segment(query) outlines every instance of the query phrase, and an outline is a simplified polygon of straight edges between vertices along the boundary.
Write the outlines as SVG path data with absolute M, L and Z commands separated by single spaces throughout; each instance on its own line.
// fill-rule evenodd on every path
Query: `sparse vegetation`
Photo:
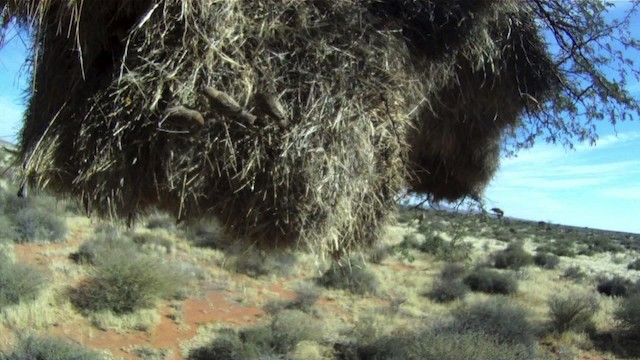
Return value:
M 258 251 L 253 249 L 249 249 L 238 254 L 235 263 L 235 270 L 240 273 L 255 277 L 265 276 L 270 274 L 282 276 L 287 276 L 291 274 L 296 263 L 296 255 L 292 252 L 288 251 L 284 251 L 276 253 L 269 253 Z
M 4 354 L 0 351 L 0 359 L 5 360 L 106 360 L 107 358 L 98 353 L 64 340 L 56 338 L 29 336 L 19 338 L 18 343 L 11 352 Z
M 67 231 L 66 224 L 56 208 L 55 199 L 44 194 L 40 194 L 33 199 L 23 199 L 19 198 L 14 194 L 2 191 L 0 194 L 0 223 L 2 230 L 0 230 L 0 239 L 8 239 L 20 243 L 61 242 L 65 240 L 65 236 Z
M 599 293 L 610 296 L 620 296 L 624 297 L 631 293 L 633 287 L 633 283 L 629 280 L 623 277 L 617 275 L 612 277 L 600 280 L 597 286 L 597 289 Z
M 536 343 L 536 329 L 529 319 L 530 315 L 523 307 L 506 299 L 497 297 L 489 300 L 472 303 L 472 304 L 460 307 L 453 311 L 454 321 L 452 327 L 461 331 L 477 331 L 489 335 L 500 343 L 515 345 L 522 345 L 532 349 Z
M 118 314 L 130 313 L 137 310 L 153 306 L 156 300 L 163 298 L 172 298 L 180 295 L 187 281 L 186 274 L 154 257 L 142 255 L 131 254 L 127 256 L 118 256 L 101 258 L 92 272 L 92 276 L 70 292 L 72 302 L 78 308 L 84 311 L 91 311 L 96 312 L 108 310 Z
M 468 293 L 469 287 L 461 281 L 457 280 L 440 280 L 434 284 L 432 288 L 427 295 L 431 300 L 442 303 L 449 302 L 454 300 L 461 299 Z
M 47 279 L 44 273 L 26 264 L 12 262 L 6 255 L 0 252 L 0 309 L 9 305 L 14 305 L 24 301 L 35 299 L 46 285 Z
M 506 249 L 498 252 L 494 254 L 494 266 L 499 269 L 511 269 L 516 270 L 522 268 L 520 267 L 531 265 L 533 262 L 533 256 L 524 249 L 524 244 L 521 242 L 516 242 L 508 245 Z
M 636 270 L 640 271 L 640 258 L 638 259 L 637 259 L 628 264 L 627 268 L 630 270 Z
M 556 255 L 548 253 L 537 253 L 534 257 L 534 262 L 536 265 L 545 269 L 556 269 L 560 262 L 560 258 Z
M 563 278 L 571 280 L 575 282 L 580 282 L 584 280 L 587 276 L 587 275 L 580 266 L 574 265 L 576 266 L 571 266 L 566 269 L 563 275 Z
M 486 268 L 481 268 L 466 276 L 463 281 L 470 289 L 474 291 L 495 294 L 502 294 L 507 295 L 515 293 L 518 287 L 517 281 L 514 276 L 509 273 L 501 272 Z
M 574 331 L 579 332 L 590 329 L 594 327 L 593 318 L 599 308 L 598 299 L 588 294 L 577 294 L 573 293 L 565 295 L 556 295 L 551 297 L 548 302 L 551 328 L 558 333 L 563 333 L 569 331 Z
M 323 286 L 330 288 L 334 288 L 348 290 L 356 294 L 375 294 L 379 285 L 378 281 L 373 273 L 367 270 L 365 263 L 358 259 L 354 259 L 348 262 L 344 262 L 337 261 L 333 262 L 328 270 L 318 279 L 318 283 Z
M 636 293 L 622 300 L 614 314 L 614 319 L 618 322 L 620 329 L 626 332 L 633 337 L 636 341 L 640 341 L 640 294 Z
M 275 316 L 271 326 L 272 338 L 272 347 L 279 353 L 285 354 L 292 349 L 298 343 L 302 341 L 317 341 L 322 339 L 323 334 L 322 323 L 311 316 L 299 310 L 284 310 Z

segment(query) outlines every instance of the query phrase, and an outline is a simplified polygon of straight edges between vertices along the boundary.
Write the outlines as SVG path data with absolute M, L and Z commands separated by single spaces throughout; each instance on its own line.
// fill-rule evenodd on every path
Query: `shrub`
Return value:
M 6 355 L 0 354 L 0 359 L 5 360 L 101 360 L 106 358 L 98 353 L 91 351 L 81 346 L 60 339 L 29 336 L 20 338 L 16 347 L 12 352 Z
M 504 294 L 506 295 L 515 293 L 517 290 L 517 280 L 511 275 L 507 273 L 502 273 L 491 269 L 481 268 L 465 277 L 463 281 L 473 291 L 496 294 Z
M 48 242 L 59 242 L 63 241 L 67 230 L 64 220 L 54 213 L 46 209 L 32 208 L 25 208 L 20 210 L 13 216 L 14 228 L 17 236 L 15 240 L 21 243 Z
M 118 314 L 130 313 L 139 309 L 152 307 L 157 299 L 175 297 L 179 295 L 188 279 L 186 274 L 172 266 L 162 263 L 160 259 L 149 256 L 135 255 L 117 256 L 101 258 L 92 272 L 92 276 L 70 292 L 72 303 L 78 308 L 85 311 L 101 311 L 108 310 Z
M 598 292 L 610 296 L 627 296 L 631 291 L 633 287 L 633 283 L 629 280 L 617 275 L 611 278 L 602 280 L 598 283 L 597 288 Z
M 563 275 L 563 278 L 569 279 L 575 282 L 579 282 L 584 280 L 587 276 L 584 272 L 580 266 L 574 265 L 576 266 L 571 266 L 566 269 Z
M 554 269 L 558 266 L 560 262 L 560 258 L 556 255 L 548 253 L 537 253 L 534 257 L 534 262 L 536 265 L 545 269 Z
M 313 312 L 313 307 L 320 295 L 319 289 L 311 284 L 305 283 L 296 288 L 296 299 L 288 301 L 289 300 L 278 300 L 270 302 L 265 305 L 265 311 L 269 313 L 274 314 L 286 309 L 296 309 L 308 313 Z
M 10 241 L 14 241 L 18 239 L 18 234 L 14 227 L 13 222 L 6 216 L 0 213 L 0 243 Z
M 640 294 L 633 294 L 627 298 L 623 299 L 614 313 L 614 317 L 623 331 L 627 332 L 636 339 L 640 341 Z
M 321 324 L 318 320 L 307 314 L 298 310 L 284 310 L 278 313 L 271 324 L 272 340 L 272 345 L 276 352 L 285 354 L 292 349 L 298 343 L 302 341 L 316 341 L 321 340 L 323 332 Z
M 25 264 L 11 262 L 5 255 L 0 253 L 0 308 L 9 305 L 17 304 L 24 300 L 31 300 L 36 298 L 45 286 L 47 281 L 45 274 L 38 270 Z
M 628 264 L 627 268 L 630 270 L 636 270 L 640 271 L 640 258 Z
M 264 253 L 256 250 L 250 249 L 238 255 L 235 261 L 235 270 L 239 273 L 245 274 L 252 277 L 256 277 L 265 276 L 271 274 L 275 274 L 281 276 L 289 276 L 293 273 L 297 259 L 294 252 L 288 251 L 273 253 Z
M 456 263 L 447 263 L 443 268 L 441 272 L 440 278 L 443 280 L 451 280 L 458 279 L 466 273 L 466 268 L 464 264 Z
M 550 324 L 553 330 L 562 333 L 569 331 L 574 331 L 579 332 L 593 328 L 593 317 L 598 310 L 599 306 L 597 299 L 587 294 L 571 294 L 563 296 L 554 296 L 550 298 L 548 302 L 550 317 Z
M 418 249 L 423 252 L 433 255 L 439 260 L 455 262 L 465 261 L 469 259 L 473 246 L 469 243 L 464 241 L 459 237 L 454 237 L 450 242 L 438 235 L 432 235 L 430 236 L 426 236 L 425 240 L 418 246 Z
M 459 332 L 477 331 L 488 335 L 500 343 L 514 345 L 518 344 L 530 347 L 534 347 L 536 340 L 536 331 L 533 325 L 529 320 L 529 313 L 523 308 L 507 299 L 497 298 L 484 301 L 478 302 L 455 309 L 452 314 L 454 319 L 451 328 Z
M 518 344 L 513 345 L 507 344 L 502 344 L 498 341 L 490 336 L 482 332 L 470 331 L 460 333 L 452 332 L 443 332 L 432 330 L 421 334 L 422 341 L 417 341 L 414 347 L 411 348 L 411 354 L 413 359 L 435 360 L 456 360 L 461 359 L 494 360 L 533 359 L 533 351 L 525 346 Z
M 539 246 L 535 251 L 542 253 L 551 253 L 558 256 L 573 257 L 576 255 L 574 241 L 570 239 L 556 239 L 555 241 Z
M 98 262 L 100 258 L 123 257 L 128 257 L 139 253 L 139 248 L 130 238 L 119 234 L 114 230 L 105 230 L 99 229 L 92 238 L 84 242 L 75 253 L 71 254 L 71 258 L 77 263 L 82 264 L 89 264 L 94 265 Z
M 466 295 L 470 288 L 465 284 L 458 280 L 441 280 L 436 282 L 430 291 L 427 295 L 433 301 L 441 303 L 450 302 L 454 300 L 461 299 Z
M 366 265 L 361 260 L 354 260 L 349 263 L 334 261 L 328 270 L 318 279 L 318 283 L 323 286 L 330 288 L 334 288 L 348 290 L 356 294 L 375 294 L 379 285 L 378 281 L 374 274 L 366 269 Z
M 505 250 L 498 252 L 494 254 L 494 267 L 501 269 L 512 269 L 516 270 L 524 266 L 532 265 L 533 261 L 533 256 L 528 252 L 524 248 L 522 242 L 520 242 L 510 244 Z
M 151 230 L 156 229 L 162 229 L 166 230 L 170 232 L 176 232 L 176 219 L 168 214 L 164 213 L 160 213 L 156 212 L 149 216 L 147 220 L 146 227 Z
M 221 331 L 209 345 L 192 350 L 189 354 L 188 359 L 193 360 L 208 360 L 212 359 L 221 360 L 233 360 L 253 358 L 245 350 L 244 344 L 235 331 L 229 329 Z

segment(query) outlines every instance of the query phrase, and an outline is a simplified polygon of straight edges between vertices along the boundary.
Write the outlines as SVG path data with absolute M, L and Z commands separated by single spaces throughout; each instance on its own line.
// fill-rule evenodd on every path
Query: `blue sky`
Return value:
M 500 169 L 486 192 L 486 206 L 499 207 L 505 211 L 506 215 L 526 219 L 578 226 L 640 233 L 640 122 L 637 121 L 621 123 L 614 129 L 610 126 L 600 126 L 600 138 L 596 146 L 580 145 L 573 150 L 566 150 L 560 146 L 551 145 L 540 142 L 529 150 L 520 152 L 517 157 L 503 159 Z M 8 41 L 0 51 L 0 139 L 15 142 L 24 109 L 24 90 L 27 86 L 28 76 L 22 69 L 26 52 L 24 41 L 10 32 Z M 620 13 L 626 10 L 627 1 L 617 1 L 614 12 Z M 640 98 L 640 83 L 629 84 L 629 90 Z M 640 38 L 640 15 L 635 22 L 636 32 Z

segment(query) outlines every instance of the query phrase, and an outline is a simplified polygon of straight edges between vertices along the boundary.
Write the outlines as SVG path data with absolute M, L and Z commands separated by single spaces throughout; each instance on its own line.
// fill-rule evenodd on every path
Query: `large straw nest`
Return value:
M 171 211 L 183 220 L 216 215 L 230 232 L 268 248 L 303 243 L 313 250 L 334 252 L 373 242 L 394 205 L 394 196 L 409 183 L 410 189 L 447 199 L 479 194 L 495 170 L 502 132 L 512 125 L 530 98 L 541 97 L 550 87 L 540 71 L 550 65 L 526 8 L 518 1 L 330 1 L 266 0 L 140 1 L 108 0 L 95 7 L 77 0 L 51 1 L 5 1 L 8 14 L 35 25 L 34 88 L 20 139 L 25 176 L 32 184 L 81 198 L 88 210 L 116 217 L 132 217 L 154 206 Z M 533 61 L 517 57 L 534 53 Z

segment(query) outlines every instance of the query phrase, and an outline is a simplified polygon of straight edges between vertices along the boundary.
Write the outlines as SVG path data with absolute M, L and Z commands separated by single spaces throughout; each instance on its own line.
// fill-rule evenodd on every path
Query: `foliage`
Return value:
M 374 274 L 366 268 L 366 264 L 362 261 L 358 259 L 353 259 L 347 262 L 345 261 L 334 261 L 326 272 L 318 279 L 318 283 L 324 287 L 348 290 L 356 294 L 375 294 L 379 285 L 378 281 Z
M 597 286 L 597 289 L 599 293 L 610 296 L 627 296 L 631 291 L 633 287 L 633 283 L 629 280 L 621 276 L 617 275 L 610 278 L 601 279 Z
M 32 336 L 20 337 L 18 343 L 13 351 L 7 354 L 0 353 L 0 360 L 105 360 L 105 357 L 95 352 L 78 345 L 56 338 L 38 337 Z
M 495 270 L 484 268 L 480 268 L 465 277 L 463 281 L 470 289 L 474 291 L 495 294 L 502 294 L 507 295 L 515 293 L 517 290 L 517 281 L 514 276 L 508 273 L 499 272 Z
M 460 235 L 460 234 L 454 232 L 451 240 L 448 241 L 439 235 L 429 235 L 425 237 L 425 240 L 417 247 L 421 251 L 433 255 L 439 260 L 451 262 L 456 262 L 465 261 L 469 259 L 471 251 L 473 247 L 470 243 L 464 241 Z
M 559 143 L 572 148 L 575 140 L 593 143 L 597 140 L 596 123 L 605 120 L 613 125 L 621 121 L 630 119 L 640 113 L 640 108 L 637 101 L 629 92 L 627 85 L 639 79 L 640 72 L 635 65 L 631 49 L 640 50 L 640 43 L 631 31 L 632 14 L 636 14 L 640 3 L 636 0 L 623 5 L 610 1 L 589 0 L 581 1 L 573 6 L 567 6 L 563 0 L 525 0 L 533 9 L 542 29 L 546 29 L 555 65 L 553 70 L 558 78 L 562 79 L 559 93 L 548 102 L 540 105 L 543 111 L 523 118 L 523 125 L 517 130 L 513 148 L 532 146 L 537 137 L 543 136 L 547 142 Z M 610 9 L 628 5 L 623 14 L 616 18 L 610 15 Z
M 588 294 L 572 293 L 572 294 L 552 296 L 548 302 L 550 318 L 550 324 L 552 329 L 559 333 L 563 333 L 569 331 L 575 331 L 580 332 L 594 327 L 593 321 L 593 317 L 599 308 L 598 299 Z
M 547 253 L 537 253 L 533 259 L 536 265 L 545 269 L 554 269 L 558 266 L 560 262 L 560 258 L 556 255 Z
M 485 332 L 472 330 L 460 331 L 450 328 L 443 328 L 433 327 L 412 332 L 404 331 L 374 339 L 359 339 L 358 347 L 355 351 L 358 357 L 341 354 L 346 359 L 356 358 L 361 359 L 388 360 L 456 360 L 464 359 L 469 360 L 512 360 L 516 359 L 527 360 L 536 359 L 534 351 L 521 344 L 505 344 Z
M 552 242 L 541 245 L 535 250 L 539 253 L 549 253 L 553 254 L 557 256 L 574 257 L 576 254 L 574 241 L 570 239 L 557 239 Z
M 527 266 L 533 263 L 533 256 L 523 248 L 523 242 L 516 242 L 508 245 L 506 249 L 498 252 L 494 254 L 494 267 L 501 269 L 511 269 L 516 270 L 524 266 Z
M 273 347 L 277 352 L 285 354 L 290 350 L 298 343 L 302 341 L 316 341 L 321 339 L 323 335 L 322 324 L 318 320 L 307 314 L 298 310 L 284 310 L 275 316 L 271 326 L 272 338 L 272 343 Z
M 466 268 L 464 264 L 456 263 L 446 263 L 441 272 L 440 277 L 443 280 L 451 280 L 458 279 L 466 273 Z
M 94 312 L 109 310 L 117 314 L 131 313 L 139 309 L 152 307 L 157 299 L 164 298 L 172 298 L 180 295 L 186 282 L 188 282 L 188 276 L 176 268 L 164 263 L 159 258 L 138 254 L 131 254 L 127 256 L 116 256 L 101 258 L 94 268 L 90 277 L 70 292 L 72 303 L 81 310 Z
M 624 299 L 623 299 L 614 313 L 614 319 L 618 322 L 621 329 L 632 335 L 635 339 L 640 340 L 640 294 L 634 294 Z
M 529 319 L 530 315 L 526 310 L 519 305 L 504 298 L 496 297 L 485 301 L 481 301 L 457 308 L 453 312 L 453 328 L 464 331 L 478 331 L 489 335 L 500 343 L 511 344 L 513 345 L 518 344 L 533 348 L 535 341 L 536 329 Z
M 466 295 L 469 290 L 469 287 L 461 281 L 457 280 L 452 280 L 442 279 L 434 284 L 432 288 L 427 295 L 431 300 L 442 303 L 450 302 L 454 300 L 461 299 Z
M 271 274 L 283 276 L 288 276 L 293 273 L 297 259 L 296 254 L 291 251 L 270 252 L 272 253 L 259 251 L 251 248 L 239 253 L 235 261 L 235 270 L 240 273 L 255 277 L 265 276 Z
M 60 211 L 56 207 L 55 199 L 45 194 L 39 194 L 30 198 L 25 199 L 17 197 L 15 194 L 4 192 L 0 195 L 0 212 L 1 224 L 3 228 L 0 232 L 0 237 L 22 243 L 53 242 L 59 242 L 64 241 L 67 230 L 63 217 L 59 215 Z
M 577 265 L 575 265 L 567 268 L 563 274 L 563 278 L 569 279 L 575 282 L 579 282 L 584 280 L 587 276 L 587 274 L 583 271 L 581 267 Z
M 35 299 L 46 285 L 47 278 L 43 272 L 28 265 L 20 263 L 12 263 L 4 254 L 0 253 L 0 309 L 5 306 L 17 304 L 25 300 Z
M 630 270 L 636 270 L 640 271 L 640 258 L 638 259 L 637 259 L 628 264 L 627 268 Z

